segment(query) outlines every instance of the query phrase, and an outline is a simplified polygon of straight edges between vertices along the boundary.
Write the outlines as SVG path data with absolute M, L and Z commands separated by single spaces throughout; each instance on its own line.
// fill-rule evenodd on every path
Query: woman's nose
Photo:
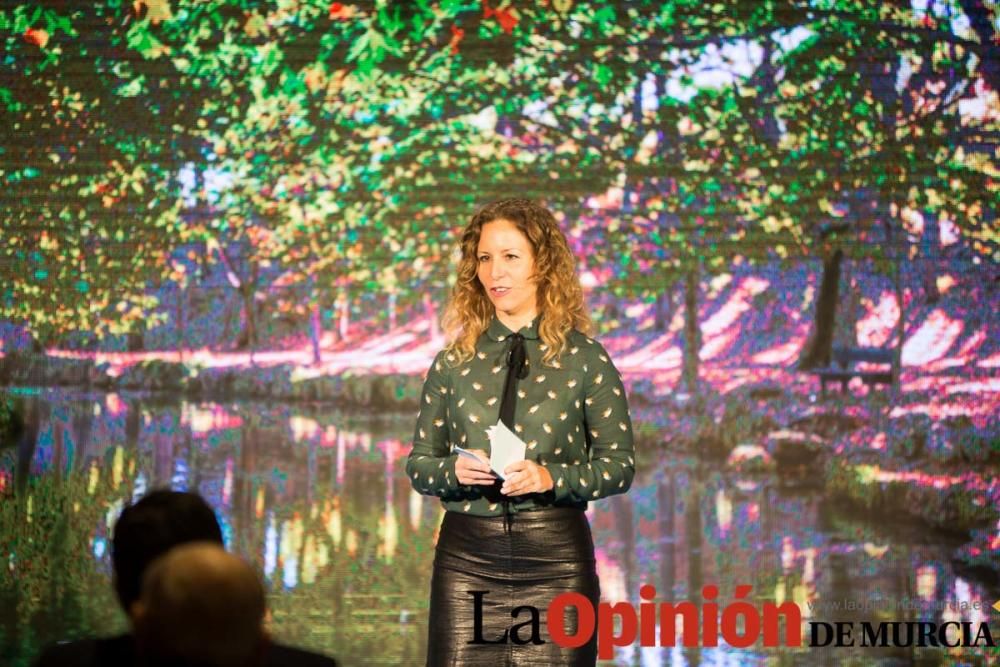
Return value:
M 505 269 L 499 261 L 493 261 L 490 266 L 490 274 L 491 278 L 495 280 L 505 275 Z

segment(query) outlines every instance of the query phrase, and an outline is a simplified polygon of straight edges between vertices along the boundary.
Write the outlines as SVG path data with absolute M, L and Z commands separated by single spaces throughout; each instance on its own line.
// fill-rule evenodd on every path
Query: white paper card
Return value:
M 500 421 L 486 430 L 491 446 L 491 468 L 501 479 L 505 479 L 503 472 L 508 465 L 525 459 L 526 444 L 504 424 Z
M 452 451 L 460 455 L 468 458 L 478 462 L 483 462 L 477 455 L 470 451 L 460 447 L 454 446 Z

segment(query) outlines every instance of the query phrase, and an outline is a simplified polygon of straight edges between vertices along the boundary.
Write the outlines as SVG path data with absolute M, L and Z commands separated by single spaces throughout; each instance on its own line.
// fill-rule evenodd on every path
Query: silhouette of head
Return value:
M 112 547 L 112 559 L 115 589 L 122 607 L 131 616 L 131 607 L 139 597 L 144 573 L 152 562 L 176 546 L 192 542 L 211 542 L 221 546 L 223 542 L 220 526 L 213 510 L 201 496 L 195 493 L 169 490 L 154 490 L 123 510 L 114 528 Z
M 135 627 L 138 646 L 148 664 L 193 667 L 241 667 L 254 664 L 261 655 L 264 642 L 265 593 L 260 578 L 246 562 L 212 542 L 199 542 L 177 546 L 151 564 L 144 577 L 141 595 L 135 607 Z

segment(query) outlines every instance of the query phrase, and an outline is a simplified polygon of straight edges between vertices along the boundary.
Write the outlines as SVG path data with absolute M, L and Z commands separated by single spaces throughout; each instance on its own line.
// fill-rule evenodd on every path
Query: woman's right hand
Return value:
M 496 479 L 492 473 L 489 463 L 489 459 L 486 452 L 482 450 L 469 450 L 479 458 L 479 460 L 474 460 L 466 456 L 460 455 L 457 456 L 455 467 L 456 476 L 460 484 L 469 485 L 492 485 Z

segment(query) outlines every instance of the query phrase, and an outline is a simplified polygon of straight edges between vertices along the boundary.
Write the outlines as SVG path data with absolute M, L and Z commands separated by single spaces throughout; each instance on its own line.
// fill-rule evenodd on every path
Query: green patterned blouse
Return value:
M 549 469 L 555 488 L 549 493 L 511 497 L 511 513 L 548 505 L 586 507 L 586 501 L 628 491 L 634 475 L 634 452 L 631 421 L 621 377 L 603 346 L 574 329 L 568 334 L 566 350 L 555 366 L 541 364 L 546 347 L 538 338 L 538 318 L 519 332 L 525 339 L 528 373 L 518 384 L 514 431 L 527 445 L 526 456 Z M 508 338 L 513 333 L 495 315 L 488 329 L 477 341 L 475 356 L 459 365 L 454 354 L 441 351 L 427 373 L 411 452 L 405 469 L 418 493 L 440 496 L 446 509 L 482 516 L 500 516 L 504 507 L 483 497 L 483 486 L 462 485 L 456 480 L 454 446 L 491 452 L 486 429 L 497 423 L 505 376 Z

